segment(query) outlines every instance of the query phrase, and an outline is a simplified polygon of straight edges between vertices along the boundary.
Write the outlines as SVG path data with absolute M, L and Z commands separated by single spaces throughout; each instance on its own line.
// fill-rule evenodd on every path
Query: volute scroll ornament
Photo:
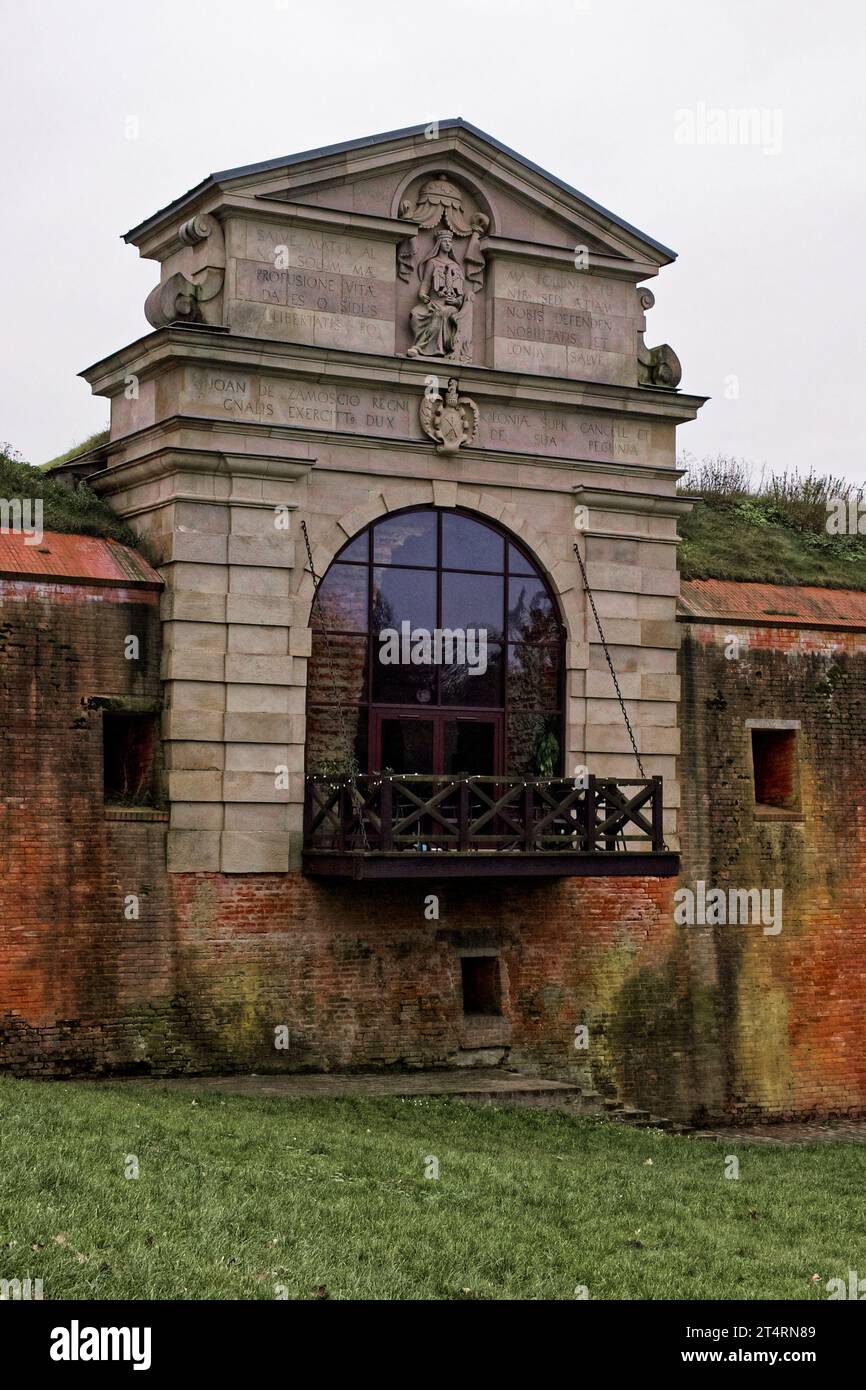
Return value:
M 210 301 L 223 289 L 224 274 L 221 269 L 207 269 L 197 281 L 193 281 L 181 272 L 176 272 L 154 289 L 148 296 L 145 303 L 145 316 L 152 327 L 156 329 L 167 326 L 171 323 L 204 323 L 201 305 Z
M 225 278 L 225 255 L 222 229 L 215 218 L 199 213 L 181 223 L 177 230 L 177 237 L 182 247 L 190 249 L 185 252 L 181 268 L 161 280 L 148 296 L 145 303 L 145 316 L 153 328 L 158 329 L 173 323 L 204 324 L 207 319 L 202 307 L 211 303 L 222 292 Z
M 198 214 L 183 223 L 178 232 L 178 239 L 185 245 L 195 245 L 210 237 L 212 230 L 212 222 L 205 214 Z
M 679 385 L 682 375 L 682 368 L 676 353 L 667 343 L 651 348 L 645 347 L 643 331 L 638 336 L 638 384 L 673 389 Z M 656 301 L 651 290 L 642 286 L 638 291 L 640 307 L 645 311 L 651 309 Z
M 479 412 L 476 403 L 470 398 L 460 396 L 457 378 L 452 378 L 448 381 L 444 400 L 440 392 L 430 396 L 426 392 L 420 403 L 420 423 L 425 433 L 436 442 L 436 453 L 443 455 L 455 455 L 463 445 L 472 445 L 477 438 L 479 429 Z

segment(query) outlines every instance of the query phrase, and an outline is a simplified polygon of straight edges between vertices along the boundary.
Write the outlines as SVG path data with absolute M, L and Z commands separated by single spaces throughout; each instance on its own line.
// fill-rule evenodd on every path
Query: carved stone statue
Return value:
M 457 379 L 451 378 L 448 382 L 444 402 L 440 393 L 432 397 L 425 394 L 420 403 L 420 422 L 425 433 L 436 442 L 436 453 L 446 455 L 454 455 L 462 445 L 474 443 L 478 435 L 479 415 L 477 405 L 471 398 L 459 396 Z
M 414 342 L 407 355 L 465 361 L 471 358 L 473 296 L 483 287 L 485 263 L 481 240 L 490 225 L 486 214 L 466 210 L 464 191 L 443 173 L 423 184 L 415 204 L 409 198 L 400 204 L 400 216 L 415 221 L 422 230 L 435 232 L 432 248 L 416 267 L 420 283 L 419 302 L 410 313 Z M 410 282 L 416 264 L 418 236 L 405 238 L 398 249 L 398 273 L 404 281 Z M 462 260 L 456 255 L 454 237 L 467 240 Z
M 465 311 L 469 302 L 464 272 L 454 253 L 452 232 L 440 229 L 430 253 L 419 265 L 418 274 L 421 281 L 418 304 L 410 311 L 414 342 L 407 355 L 414 357 L 427 356 L 461 361 L 465 357 L 470 345 L 466 340 L 464 330 Z

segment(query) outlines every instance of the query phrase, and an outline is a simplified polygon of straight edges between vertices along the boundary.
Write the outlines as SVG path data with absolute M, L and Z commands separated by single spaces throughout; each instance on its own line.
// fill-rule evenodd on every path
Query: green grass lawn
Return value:
M 45 1298 L 273 1299 L 288 1298 L 571 1299 L 582 1284 L 593 1299 L 826 1298 L 825 1281 L 866 1266 L 862 1194 L 866 1177 L 866 1147 L 841 1144 L 785 1149 L 701 1141 L 530 1110 L 478 1107 L 436 1099 L 278 1100 L 158 1091 L 131 1085 L 54 1084 L 0 1079 L 0 1278 L 43 1278 Z M 740 1180 L 724 1178 L 727 1153 L 740 1156 Z M 425 1179 L 428 1155 L 439 1160 L 439 1179 Z M 137 1156 L 140 1177 L 126 1178 L 127 1155 Z

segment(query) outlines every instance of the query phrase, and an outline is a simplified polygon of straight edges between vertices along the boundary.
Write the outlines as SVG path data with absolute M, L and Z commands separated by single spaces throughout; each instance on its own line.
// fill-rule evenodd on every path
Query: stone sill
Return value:
M 169 813 L 148 807 L 118 807 L 105 806 L 104 811 L 104 819 L 108 821 L 121 822 L 129 821 L 134 822 L 145 822 L 168 823 L 169 819 Z
M 756 804 L 754 808 L 754 818 L 756 822 L 804 822 L 804 816 L 801 810 L 760 804 Z

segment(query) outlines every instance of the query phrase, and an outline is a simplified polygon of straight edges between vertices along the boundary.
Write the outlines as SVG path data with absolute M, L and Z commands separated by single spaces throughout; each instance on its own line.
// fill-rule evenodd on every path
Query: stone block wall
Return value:
M 567 634 L 563 773 L 583 765 L 599 776 L 640 776 L 573 553 L 575 539 L 580 545 L 646 772 L 664 777 L 665 834 L 676 849 L 678 727 L 676 517 L 686 504 L 675 497 L 671 470 L 652 469 L 656 493 L 645 494 L 648 466 L 601 463 L 578 470 L 551 462 L 515 468 L 512 463 L 474 457 L 444 462 L 423 445 L 412 449 L 389 441 L 373 455 L 356 440 L 270 427 L 251 437 L 249 428 L 180 417 L 160 428 L 158 454 L 148 434 L 117 441 L 113 465 L 97 482 L 100 491 L 144 536 L 167 585 L 163 601 L 166 758 L 171 819 L 168 854 L 170 872 L 259 872 L 297 870 L 301 863 L 307 669 L 313 589 L 300 522 L 307 524 L 316 572 L 321 577 L 343 545 L 375 518 L 415 505 L 460 508 L 503 525 L 528 545 L 558 596 Z M 589 523 L 575 529 L 575 505 L 588 511 Z

